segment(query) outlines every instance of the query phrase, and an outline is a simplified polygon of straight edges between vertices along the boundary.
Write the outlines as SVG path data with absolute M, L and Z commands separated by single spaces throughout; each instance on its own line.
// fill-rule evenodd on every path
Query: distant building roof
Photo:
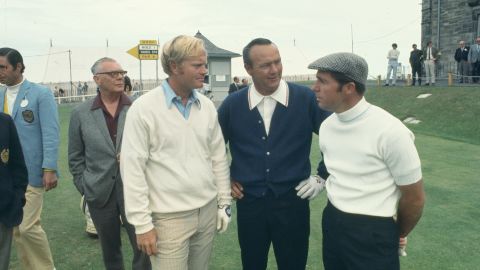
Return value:
M 241 56 L 240 54 L 236 53 L 220 48 L 215 45 L 203 35 L 198 31 L 195 36 L 195 37 L 203 40 L 209 57 L 221 57 L 228 58 L 226 57 L 232 58 Z

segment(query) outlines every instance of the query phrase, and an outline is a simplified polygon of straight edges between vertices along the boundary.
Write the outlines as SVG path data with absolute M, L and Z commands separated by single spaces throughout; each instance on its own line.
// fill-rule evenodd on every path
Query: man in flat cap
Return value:
M 322 227 L 323 233 L 323 255 L 325 270 L 336 269 L 399 269 L 398 248 L 406 244 L 406 238 L 420 219 L 425 200 L 420 162 L 414 143 L 414 135 L 402 122 L 384 110 L 367 102 L 364 95 L 368 71 L 368 65 L 364 59 L 352 53 L 336 53 L 321 58 L 310 64 L 308 68 L 317 70 L 317 81 L 313 87 L 319 106 L 334 113 L 322 123 L 319 133 L 319 147 L 324 156 L 325 164 L 330 175 L 326 182 L 328 201 L 323 213 Z

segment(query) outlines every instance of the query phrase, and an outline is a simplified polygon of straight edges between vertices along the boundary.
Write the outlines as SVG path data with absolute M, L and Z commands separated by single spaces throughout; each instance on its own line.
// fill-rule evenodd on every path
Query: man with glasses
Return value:
M 70 171 L 73 176 L 74 183 L 79 192 L 84 195 L 101 244 L 104 264 L 106 269 L 125 269 L 121 248 L 121 218 L 128 235 L 133 251 L 132 269 L 138 270 L 151 269 L 149 258 L 137 248 L 134 226 L 128 223 L 125 214 L 123 190 L 123 185 L 119 170 L 119 157 L 121 149 L 122 136 L 126 115 L 131 103 L 130 99 L 124 94 L 124 77 L 127 72 L 123 70 L 119 63 L 113 59 L 105 57 L 96 61 L 91 68 L 94 80 L 99 88 L 99 93 L 96 97 L 81 104 L 72 111 L 69 130 L 69 137 L 68 154 Z
M 4 112 L 11 115 L 17 129 L 25 160 L 28 171 L 28 185 L 26 193 L 26 203 L 23 209 L 24 213 L 22 223 L 14 229 L 14 238 L 20 263 L 23 269 L 48 270 L 54 269 L 54 264 L 47 237 L 41 225 L 41 217 L 44 193 L 55 188 L 57 184 L 57 164 L 59 140 L 59 126 L 57 108 L 52 91 L 47 88 L 26 80 L 23 74 L 25 67 L 22 56 L 17 50 L 10 48 L 0 48 L 0 83 L 5 85 L 0 88 L 0 104 Z
M 475 83 L 479 81 L 480 73 L 480 37 L 477 37 L 476 42 L 476 44 L 471 46 L 468 56 L 468 61 L 471 65 L 472 70 L 473 82 Z

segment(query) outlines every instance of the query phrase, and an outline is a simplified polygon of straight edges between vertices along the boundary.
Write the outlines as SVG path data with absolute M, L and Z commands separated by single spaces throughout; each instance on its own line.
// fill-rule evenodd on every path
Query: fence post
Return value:
M 381 75 L 378 75 L 377 80 L 377 86 L 380 87 L 381 85 Z
M 406 79 L 407 86 L 410 86 L 411 85 L 411 81 L 412 77 L 411 79 L 412 75 L 411 74 L 407 74 L 407 81 Z
M 453 80 L 453 76 L 451 72 L 449 72 L 448 75 L 448 86 L 452 86 Z

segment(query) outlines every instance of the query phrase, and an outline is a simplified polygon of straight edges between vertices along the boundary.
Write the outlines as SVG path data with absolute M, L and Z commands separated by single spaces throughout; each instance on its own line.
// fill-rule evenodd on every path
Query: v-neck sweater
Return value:
M 159 86 L 136 100 L 131 107 L 127 115 L 123 137 L 121 161 L 121 171 L 124 184 L 125 204 L 127 219 L 135 226 L 137 234 L 149 231 L 153 227 L 151 213 L 168 213 L 186 211 L 201 208 L 213 199 L 217 198 L 219 204 L 230 203 L 230 183 L 228 163 L 224 139 L 217 118 L 217 114 L 214 104 L 204 96 L 198 95 L 201 106 L 192 106 L 190 116 L 186 120 L 175 106 L 167 107 L 165 100 L 165 94 L 163 88 Z

